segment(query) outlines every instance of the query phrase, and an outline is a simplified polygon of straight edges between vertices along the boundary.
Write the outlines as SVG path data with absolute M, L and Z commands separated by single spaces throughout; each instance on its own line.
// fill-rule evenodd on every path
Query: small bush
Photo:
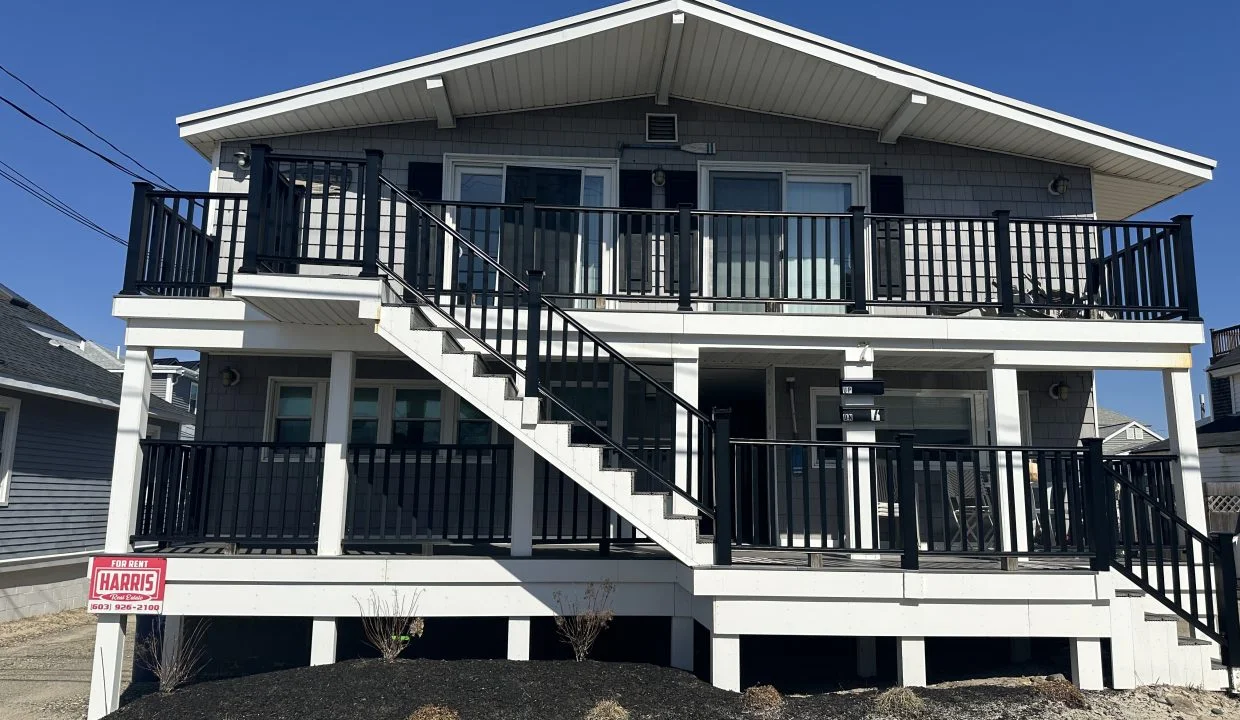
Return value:
M 925 711 L 925 702 L 909 687 L 895 687 L 883 692 L 876 696 L 874 702 L 876 711 L 882 715 L 897 718 L 917 718 Z
M 630 720 L 630 713 L 618 702 L 614 700 L 602 700 L 595 704 L 587 713 L 584 720 Z
M 423 635 L 425 627 L 424 619 L 417 616 L 416 612 L 421 590 L 403 598 L 393 589 L 391 602 L 381 598 L 373 591 L 365 608 L 358 602 L 362 617 L 363 631 L 366 642 L 377 650 L 386 662 L 394 662 L 413 640 Z
M 777 689 L 770 685 L 758 685 L 746 689 L 742 696 L 742 704 L 746 711 L 761 718 L 776 718 L 783 708 L 784 699 Z
M 616 585 L 608 580 L 600 584 L 588 583 L 581 600 L 572 599 L 566 602 L 562 592 L 556 591 L 553 596 L 559 609 L 559 613 L 555 618 L 556 628 L 563 641 L 570 645 L 573 651 L 575 660 L 579 662 L 585 660 L 591 648 L 601 633 L 615 617 L 615 613 L 609 608 L 610 597 Z
M 158 625 L 156 631 L 146 636 L 136 644 L 134 651 L 137 664 L 145 668 L 154 675 L 158 683 L 159 692 L 167 694 L 173 692 L 192 680 L 202 669 L 205 664 L 205 635 L 209 622 L 200 619 L 189 631 L 185 632 L 181 638 L 179 647 L 169 647 L 165 653 L 163 627 L 162 623 Z
M 456 711 L 444 706 L 434 705 L 427 704 L 418 708 L 410 715 L 409 720 L 460 720 L 460 716 Z
M 1087 709 L 1088 704 L 1081 690 L 1070 681 L 1062 677 L 1056 677 L 1036 683 L 1034 687 L 1038 694 L 1050 701 L 1058 702 L 1068 708 Z

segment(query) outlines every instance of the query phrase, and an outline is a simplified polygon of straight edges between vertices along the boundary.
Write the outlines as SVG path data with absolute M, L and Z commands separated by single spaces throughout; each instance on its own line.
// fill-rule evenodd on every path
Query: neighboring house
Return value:
M 1102 438 L 1104 452 L 1109 455 L 1121 455 L 1136 451 L 1144 446 L 1166 439 L 1148 425 L 1125 415 L 1105 408 L 1099 408 L 1097 413 L 1098 437 Z
M 199 361 L 185 361 L 174 358 L 155 358 L 152 370 L 152 394 L 163 399 L 191 416 L 196 416 L 199 390 L 198 369 Z M 180 431 L 180 439 L 191 440 L 195 439 L 195 428 L 192 423 L 182 424 Z
M 697 670 L 721 688 L 740 690 L 745 635 L 854 637 L 859 675 L 891 665 L 906 686 L 926 682 L 926 644 L 964 637 L 1058 638 L 1071 648 L 1074 679 L 1087 689 L 1102 686 L 1104 640 L 1115 687 L 1164 681 L 1222 688 L 1223 633 L 1214 607 L 1145 583 L 1174 554 L 1149 552 L 1151 524 L 1119 523 L 1118 510 L 1156 514 L 1186 537 L 1200 572 L 1213 572 L 1232 552 L 1188 530 L 1206 526 L 1192 443 L 1194 400 L 1183 358 L 1201 338 L 1190 216 L 1141 222 L 1127 219 L 1212 178 L 1214 161 L 928 73 L 710 0 L 637 0 L 498 38 L 179 118 L 179 135 L 210 163 L 209 190 L 185 193 L 136 187 L 126 271 L 112 311 L 126 323 L 125 388 L 141 388 L 150 376 L 149 351 L 201 353 L 197 439 L 183 443 L 118 434 L 116 476 L 132 486 L 111 509 L 108 553 L 159 552 L 168 561 L 167 638 L 187 616 L 284 617 L 307 633 L 303 662 L 335 662 L 370 594 L 419 593 L 418 615 L 495 638 L 513 661 L 537 657 L 561 592 L 574 597 L 593 582 L 615 582 L 616 629 L 642 658 Z M 1094 372 L 1099 368 L 1161 371 L 1175 458 L 1104 457 L 1095 432 Z M 100 616 L 90 718 L 114 708 L 124 627 L 118 616 Z M 1156 619 L 1179 613 L 1207 643 L 1176 643 Z M 122 411 L 140 417 L 142 393 L 132 392 Z M 1124 505 L 1094 495 L 1111 485 L 1124 493 Z
M 111 479 L 121 378 L 97 363 L 100 349 L 4 286 L 0 284 L 0 621 L 85 606 L 87 556 L 102 549 Z M 152 397 L 147 431 L 176 437 L 180 423 L 193 421 L 186 413 L 161 400 Z

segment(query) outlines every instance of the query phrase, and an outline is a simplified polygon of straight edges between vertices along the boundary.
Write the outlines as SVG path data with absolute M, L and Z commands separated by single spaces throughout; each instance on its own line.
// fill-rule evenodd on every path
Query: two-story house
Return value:
M 310 663 L 336 661 L 339 623 L 363 613 L 370 593 L 415 595 L 425 618 L 501 618 L 508 659 L 529 659 L 531 626 L 558 612 L 552 596 L 611 580 L 617 616 L 659 618 L 664 632 L 643 635 L 679 668 L 698 666 L 718 687 L 740 690 L 743 636 L 853 637 L 858 674 L 873 675 L 878 648 L 893 647 L 901 683 L 926 683 L 926 641 L 957 637 L 1061 638 L 1070 646 L 1074 679 L 1084 688 L 1102 687 L 1104 646 L 1114 687 L 1162 681 L 1221 687 L 1237 634 L 1231 538 L 1205 536 L 1188 353 L 1201 339 L 1190 216 L 1136 222 L 1131 216 L 1211 179 L 1214 161 L 910 67 L 711 0 L 635 0 L 508 35 L 178 118 L 181 137 L 211 164 L 208 190 L 177 192 L 135 187 L 128 261 L 113 313 L 126 322 L 125 385 L 106 551 L 123 555 L 150 541 L 167 563 L 166 638 L 189 616 L 304 618 Z M 1094 372 L 1117 367 L 1163 373 L 1171 448 L 1164 457 L 1106 457 L 1095 435 Z M 195 441 L 144 440 L 144 405 L 154 350 L 201 352 L 198 426 Z M 89 716 L 115 709 L 125 629 L 121 616 L 100 616 Z M 1178 637 L 1175 617 L 1191 625 L 1193 638 Z

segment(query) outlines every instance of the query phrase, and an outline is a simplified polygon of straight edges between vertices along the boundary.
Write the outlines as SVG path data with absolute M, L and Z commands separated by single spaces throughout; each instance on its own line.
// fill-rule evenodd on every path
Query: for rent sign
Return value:
M 88 600 L 88 610 L 93 613 L 158 614 L 162 612 L 164 599 L 167 559 L 160 557 L 114 557 L 103 556 L 91 558 L 90 581 Z

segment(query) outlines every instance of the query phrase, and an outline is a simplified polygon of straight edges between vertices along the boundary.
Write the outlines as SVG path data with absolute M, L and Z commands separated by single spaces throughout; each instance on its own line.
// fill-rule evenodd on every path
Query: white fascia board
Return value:
M 893 115 L 879 133 L 878 142 L 886 144 L 895 144 L 911 122 L 928 104 L 928 96 L 924 94 L 913 92 Z
M 671 23 L 667 42 L 665 47 L 663 63 L 655 94 L 655 104 L 663 106 L 668 105 L 671 88 L 680 51 L 685 22 L 685 13 L 676 11 L 671 17 Z
M 256 297 L 333 301 L 382 302 L 384 281 L 377 278 L 307 276 L 301 275 L 273 275 L 256 274 L 234 277 L 232 292 L 235 298 Z
M 112 312 L 113 316 L 124 319 L 184 319 L 230 321 L 250 321 L 271 320 L 265 315 L 240 299 L 228 298 L 169 298 L 150 296 L 134 296 L 123 295 L 114 297 Z
M 127 345 L 216 352 L 233 350 L 266 353 L 295 353 L 328 354 L 343 347 L 369 355 L 399 357 L 397 351 L 374 332 L 373 327 L 359 325 L 345 326 L 306 325 L 272 322 L 244 322 L 234 323 L 211 321 L 172 320 L 129 320 L 124 337 Z

